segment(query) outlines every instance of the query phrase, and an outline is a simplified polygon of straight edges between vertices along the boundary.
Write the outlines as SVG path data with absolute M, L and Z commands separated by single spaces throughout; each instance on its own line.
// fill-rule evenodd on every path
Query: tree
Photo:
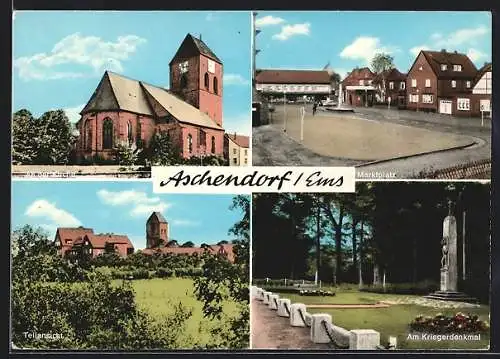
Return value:
M 193 242 L 192 241 L 188 241 L 184 243 L 180 246 L 182 247 L 187 248 L 193 248 L 195 246 Z
M 385 78 L 387 70 L 394 68 L 394 58 L 388 54 L 384 53 L 376 53 L 371 62 L 371 66 L 373 71 L 378 74 L 382 77 L 382 101 L 385 102 L 385 97 L 386 89 Z
M 36 137 L 37 149 L 37 153 L 36 164 L 67 164 L 69 161 L 69 156 L 76 138 L 73 133 L 70 121 L 63 110 L 46 111 L 37 121 L 36 119 L 38 133 Z
M 113 155 L 114 159 L 118 165 L 131 166 L 137 163 L 139 156 L 138 150 L 135 146 L 131 146 L 131 145 L 125 142 L 119 142 L 114 148 L 114 153 Z
M 226 240 L 223 240 L 221 241 L 220 241 L 216 244 L 219 245 L 227 244 L 230 243 Z
M 224 300 L 229 298 L 237 303 L 238 311 L 237 315 L 228 319 L 229 326 L 216 326 L 213 332 L 219 334 L 221 342 L 219 346 L 235 349 L 248 347 L 249 341 L 249 292 L 248 288 L 249 278 L 249 254 L 250 220 L 250 200 L 248 196 L 239 195 L 233 198 L 233 202 L 230 208 L 234 210 L 241 210 L 244 216 L 229 229 L 229 233 L 237 237 L 234 247 L 235 259 L 233 264 L 224 257 L 205 253 L 203 257 L 204 263 L 202 269 L 204 275 L 195 279 L 195 293 L 198 299 L 203 301 L 203 312 L 205 317 L 221 320 L 224 316 L 223 307 Z
M 177 247 L 178 245 L 178 241 L 176 240 L 169 240 L 166 245 L 166 247 Z
M 36 137 L 37 133 L 33 116 L 28 110 L 24 109 L 14 112 L 12 124 L 12 160 L 14 163 L 27 164 L 33 163 L 37 157 L 37 152 Z
M 146 159 L 150 161 L 152 165 L 159 165 L 164 166 L 181 164 L 183 162 L 180 151 L 179 147 L 175 144 L 172 141 L 169 134 L 167 132 L 157 131 L 154 135 L 149 146 L 148 150 L 144 152 Z

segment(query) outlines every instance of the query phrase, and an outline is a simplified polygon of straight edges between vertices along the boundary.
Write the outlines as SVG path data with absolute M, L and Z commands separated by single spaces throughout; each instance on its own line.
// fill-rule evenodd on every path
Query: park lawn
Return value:
M 481 335 L 481 340 L 475 341 L 424 341 L 408 340 L 408 324 L 419 315 L 434 316 L 439 313 L 446 315 L 453 315 L 459 312 L 479 315 L 479 319 L 489 322 L 489 307 L 484 305 L 478 308 L 449 309 L 435 308 L 410 304 L 396 304 L 386 308 L 358 308 L 346 309 L 308 308 L 307 311 L 311 313 L 329 313 L 332 317 L 332 322 L 336 325 L 350 330 L 355 329 L 373 329 L 381 333 L 381 343 L 387 343 L 390 336 L 397 336 L 397 349 L 487 349 L 489 345 L 489 333 Z M 337 291 L 334 297 L 301 296 L 297 294 L 285 293 L 277 293 L 282 298 L 289 298 L 292 303 L 303 303 L 307 305 L 318 304 L 373 304 L 385 300 L 394 300 L 402 298 L 421 297 L 419 296 L 373 293 L 349 290 Z M 326 290 L 331 290 L 335 292 L 335 288 L 322 288 Z
M 292 303 L 303 303 L 307 305 L 318 304 L 373 304 L 385 300 L 413 297 L 409 295 L 401 295 L 383 294 L 366 292 L 352 291 L 338 291 L 329 288 L 323 290 L 330 290 L 336 293 L 335 296 L 302 296 L 298 294 L 288 293 L 282 293 L 276 292 L 283 298 L 289 298 Z
M 194 280 L 187 278 L 156 278 L 152 279 L 133 280 L 132 285 L 136 295 L 136 302 L 139 307 L 151 314 L 154 319 L 169 314 L 173 311 L 173 306 L 179 303 L 193 310 L 192 315 L 188 320 L 186 326 L 186 333 L 181 339 L 181 346 L 187 348 L 192 348 L 195 346 L 203 346 L 214 343 L 214 339 L 209 330 L 216 326 L 216 322 L 203 316 L 202 309 L 203 303 L 197 300 L 193 292 L 194 288 Z M 235 302 L 227 302 L 224 305 L 224 313 L 232 317 L 237 313 L 237 306 Z
M 387 343 L 389 336 L 397 336 L 397 349 L 487 349 L 489 345 L 489 334 L 481 334 L 481 340 L 477 341 L 422 341 L 408 340 L 408 324 L 418 315 L 433 316 L 439 313 L 446 315 L 452 315 L 459 311 L 472 314 L 477 314 L 481 320 L 488 320 L 489 309 L 486 305 L 479 308 L 455 309 L 440 309 L 415 305 L 393 305 L 387 308 L 361 309 L 318 309 L 310 308 L 307 312 L 316 313 L 326 313 L 331 314 L 333 323 L 338 326 L 343 327 L 350 330 L 355 329 L 373 329 L 381 333 L 381 343 Z

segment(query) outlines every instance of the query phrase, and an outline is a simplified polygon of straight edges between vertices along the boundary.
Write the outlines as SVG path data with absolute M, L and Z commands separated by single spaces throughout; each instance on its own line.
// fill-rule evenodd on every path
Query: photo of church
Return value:
M 78 176 L 140 178 L 150 178 L 152 166 L 192 165 L 199 166 L 247 166 L 251 164 L 250 148 L 238 144 L 238 151 L 228 147 L 228 135 L 250 142 L 251 97 L 250 14 L 242 12 L 214 12 L 202 11 L 180 12 L 62 12 L 38 13 L 18 12 L 13 27 L 15 41 L 13 50 L 12 163 L 14 176 L 31 177 L 37 172 L 53 177 L 74 177 Z M 34 38 L 42 32 L 44 41 L 25 41 Z

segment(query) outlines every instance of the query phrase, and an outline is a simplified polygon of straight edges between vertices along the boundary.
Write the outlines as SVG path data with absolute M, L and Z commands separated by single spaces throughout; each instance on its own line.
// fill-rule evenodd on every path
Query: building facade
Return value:
M 477 69 L 467 55 L 455 52 L 447 52 L 445 49 L 440 51 L 421 51 L 416 58 L 407 75 L 406 86 L 408 99 L 407 104 L 408 109 L 420 111 L 429 111 L 459 116 L 469 116 L 473 114 L 471 103 L 471 96 L 474 81 L 477 75 Z
M 473 86 L 471 98 L 471 104 L 472 108 L 471 110 L 473 115 L 480 115 L 484 114 L 491 117 L 492 105 L 491 107 L 492 89 L 492 63 L 486 63 L 478 72 L 476 79 Z
M 373 80 L 373 84 L 376 89 L 376 93 L 375 95 L 377 103 L 387 104 L 395 107 L 402 108 L 406 108 L 406 74 L 401 73 L 398 69 L 394 68 L 383 72 L 384 73 L 377 74 Z
M 228 160 L 230 166 L 246 166 L 250 165 L 251 157 L 251 152 L 249 144 L 249 137 L 235 134 L 227 134 L 226 132 L 224 143 L 224 155 Z
M 123 235 L 109 234 L 95 234 L 91 228 L 78 227 L 76 228 L 58 228 L 55 235 L 54 244 L 57 248 L 58 254 L 64 257 L 73 256 L 80 256 L 85 255 L 94 258 L 101 254 L 113 252 L 123 257 L 133 253 L 134 249 L 133 245 L 127 236 Z
M 355 68 L 347 75 L 341 83 L 343 88 L 343 97 L 342 102 L 354 107 L 365 106 L 372 106 L 375 102 L 375 95 L 376 89 L 373 84 L 373 82 L 376 76 L 367 66 L 363 68 Z
M 255 79 L 255 87 L 258 92 L 270 99 L 285 99 L 293 101 L 300 100 L 305 96 L 313 98 L 317 100 L 325 99 L 332 94 L 331 77 L 327 70 L 292 70 L 270 69 L 257 69 Z
M 180 46 L 170 63 L 170 90 L 106 71 L 96 89 L 81 113 L 81 118 L 76 125 L 80 134 L 76 147 L 76 157 L 89 159 L 97 157 L 108 159 L 113 156 L 115 146 L 119 144 L 127 144 L 135 148 L 147 148 L 156 132 L 166 132 L 174 144 L 178 147 L 183 158 L 194 156 L 211 155 L 222 156 L 223 152 L 224 131 L 222 117 L 222 88 L 223 66 L 221 61 L 203 41 L 188 34 Z

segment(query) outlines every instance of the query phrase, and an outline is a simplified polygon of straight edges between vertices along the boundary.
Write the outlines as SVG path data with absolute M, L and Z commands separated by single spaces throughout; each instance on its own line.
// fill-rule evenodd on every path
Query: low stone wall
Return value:
M 278 317 L 288 317 L 290 320 L 290 325 L 297 327 L 310 327 L 310 338 L 312 343 L 331 343 L 338 349 L 361 350 L 372 350 L 381 349 L 380 342 L 380 333 L 371 329 L 358 329 L 348 330 L 333 324 L 331 315 L 326 313 L 321 313 L 311 314 L 307 312 L 305 303 L 292 303 L 288 298 L 279 298 L 279 295 L 265 290 L 257 286 L 251 286 L 250 292 L 253 298 L 268 306 L 268 310 L 275 310 Z

